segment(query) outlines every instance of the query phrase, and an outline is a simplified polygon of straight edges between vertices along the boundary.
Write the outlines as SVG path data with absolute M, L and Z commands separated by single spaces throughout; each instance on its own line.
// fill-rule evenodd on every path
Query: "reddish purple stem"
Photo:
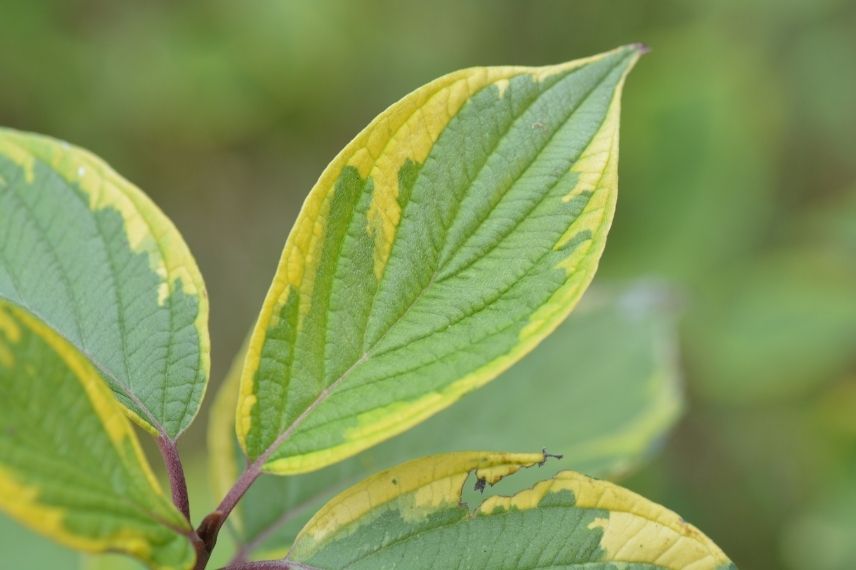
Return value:
M 190 520 L 190 509 L 186 481 L 182 464 L 177 450 L 176 443 L 164 435 L 160 435 L 157 439 L 158 445 L 166 467 L 172 494 L 173 503 L 189 522 Z
M 307 570 L 315 570 L 311 566 L 287 560 L 273 560 L 267 561 L 245 562 L 231 565 L 222 570 L 224 570 Z

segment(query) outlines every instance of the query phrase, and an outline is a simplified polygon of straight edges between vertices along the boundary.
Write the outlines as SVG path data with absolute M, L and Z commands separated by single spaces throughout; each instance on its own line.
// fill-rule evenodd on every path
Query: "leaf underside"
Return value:
M 162 492 L 141 451 L 132 427 L 104 381 L 84 356 L 49 327 L 22 309 L 0 300 L 0 508 L 25 525 L 69 547 L 90 552 L 114 551 L 134 556 L 151 567 L 165 570 L 191 567 L 196 557 L 188 539 L 189 525 Z
M 46 137 L 0 129 L 0 297 L 28 309 L 66 339 L 93 363 L 135 420 L 148 430 L 175 439 L 192 421 L 203 397 L 209 370 L 208 304 L 204 284 L 192 256 L 174 226 L 144 194 L 88 152 Z
M 638 57 L 639 47 L 630 46 L 588 59 L 546 68 L 478 68 L 456 72 L 424 86 L 386 110 L 336 157 L 309 195 L 285 247 L 280 265 L 249 344 L 237 416 L 237 429 L 242 447 L 251 459 L 262 459 L 266 471 L 283 474 L 306 472 L 334 463 L 415 425 L 490 380 L 528 352 L 564 319 L 593 278 L 613 214 L 616 194 L 619 99 L 624 78 Z
M 672 512 L 612 483 L 595 480 L 568 470 L 512 496 L 491 496 L 476 506 L 462 503 L 462 489 L 472 474 L 489 486 L 525 467 L 540 464 L 546 458 L 541 454 L 456 453 L 418 459 L 376 475 L 334 497 L 303 529 L 289 552 L 288 559 L 322 569 L 443 568 L 486 568 L 499 569 L 544 568 L 660 569 L 679 570 L 723 570 L 736 568 L 706 536 Z

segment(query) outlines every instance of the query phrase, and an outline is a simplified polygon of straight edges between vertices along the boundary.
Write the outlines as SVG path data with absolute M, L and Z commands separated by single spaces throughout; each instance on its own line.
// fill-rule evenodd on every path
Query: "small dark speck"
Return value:
M 394 485 L 398 485 L 398 480 L 397 478 L 393 478 L 391 481 L 392 484 Z
M 540 467 L 546 463 L 549 458 L 554 458 L 560 461 L 563 457 L 563 454 L 553 454 L 548 452 L 546 448 L 543 448 L 542 450 L 543 460 L 537 465 Z
M 483 494 L 486 484 L 486 480 L 484 479 L 478 479 L 475 484 L 474 486 L 474 490 L 478 491 Z

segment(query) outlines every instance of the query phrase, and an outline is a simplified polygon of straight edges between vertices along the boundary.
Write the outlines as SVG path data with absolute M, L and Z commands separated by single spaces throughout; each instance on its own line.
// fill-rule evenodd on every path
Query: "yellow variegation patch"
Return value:
M 498 496 L 490 497 L 480 505 L 479 512 L 486 515 L 499 511 L 538 509 L 547 495 L 568 491 L 574 495 L 574 508 L 605 512 L 588 525 L 589 530 L 599 529 L 604 532 L 599 542 L 604 551 L 603 560 L 655 564 L 659 568 L 682 570 L 689 568 L 701 570 L 715 570 L 729 564 L 729 559 L 709 538 L 674 512 L 614 484 L 590 478 L 576 472 L 564 471 L 532 488 L 510 497 Z

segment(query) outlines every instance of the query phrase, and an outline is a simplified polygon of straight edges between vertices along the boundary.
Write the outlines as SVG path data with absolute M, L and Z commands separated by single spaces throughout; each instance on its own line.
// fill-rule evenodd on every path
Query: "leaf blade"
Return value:
M 56 330 L 96 364 L 134 420 L 147 430 L 176 439 L 195 417 L 205 391 L 209 367 L 208 303 L 204 283 L 188 248 L 171 222 L 144 194 L 92 154 L 54 139 L 2 128 L 0 132 L 0 226 L 7 229 L 0 246 L 0 297 L 26 308 Z
M 189 568 L 196 557 L 187 536 L 191 531 L 189 524 L 163 494 L 141 450 L 133 430 L 106 384 L 86 358 L 45 324 L 22 309 L 0 301 L 0 477 L 0 507 L 19 522 L 71 548 L 92 552 L 118 551 L 133 556 L 157 568 Z
M 321 568 L 371 568 L 392 567 L 406 559 L 412 568 L 444 567 L 454 562 L 463 566 L 501 568 L 572 567 L 614 562 L 664 569 L 718 570 L 735 567 L 713 542 L 674 513 L 616 485 L 566 471 L 510 497 L 491 496 L 473 509 L 461 504 L 462 489 L 471 473 L 491 485 L 523 468 L 539 464 L 545 459 L 543 454 L 456 453 L 418 459 L 370 477 L 329 501 L 302 530 L 287 558 Z
M 252 459 L 262 458 L 265 470 L 282 474 L 306 472 L 340 460 L 413 426 L 491 379 L 528 352 L 566 317 L 592 279 L 614 211 L 619 97 L 624 78 L 640 54 L 633 45 L 589 59 L 547 68 L 479 68 L 454 73 L 419 89 L 385 111 L 335 158 L 309 195 L 289 239 L 251 340 L 242 378 L 237 427 L 241 445 Z

